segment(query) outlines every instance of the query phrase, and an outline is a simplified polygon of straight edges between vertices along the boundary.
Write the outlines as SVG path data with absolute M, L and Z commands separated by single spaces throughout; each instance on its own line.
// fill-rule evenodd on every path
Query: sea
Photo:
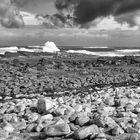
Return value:
M 115 57 L 119 56 L 117 57 L 130 56 L 140 56 L 140 47 L 135 47 L 129 48 L 131 47 L 126 47 L 110 46 L 111 47 L 107 46 L 99 46 L 101 47 L 96 46 L 93 46 L 89 47 L 81 47 L 79 50 L 79 47 L 60 47 L 60 49 L 69 53 L 78 53 L 90 55 L 101 56 Z
M 55 53 L 59 51 L 60 52 L 72 53 L 79 54 L 92 55 L 97 56 L 101 56 L 106 57 L 104 56 L 111 57 L 115 57 L 132 56 L 140 56 L 140 47 L 126 47 L 110 46 L 92 46 L 88 47 L 76 46 L 58 46 L 53 48 L 52 47 L 51 53 Z M 4 47 L 0 47 L 0 54 L 4 55 L 6 51 L 7 52 L 15 53 L 19 51 L 30 52 L 41 52 L 44 50 L 41 48 L 45 47 L 45 51 L 47 52 L 47 46 L 16 46 L 6 46 Z M 50 46 L 48 49 L 48 52 L 50 52 Z

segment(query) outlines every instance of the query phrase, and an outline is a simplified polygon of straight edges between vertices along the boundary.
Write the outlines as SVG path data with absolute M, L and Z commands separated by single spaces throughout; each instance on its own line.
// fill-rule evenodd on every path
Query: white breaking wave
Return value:
M 122 50 L 116 50 L 117 52 L 128 53 L 133 53 L 140 52 L 140 49 L 124 49 Z
M 102 56 L 115 57 L 117 56 L 122 57 L 124 56 L 124 54 L 120 54 L 115 52 L 108 51 L 110 52 L 94 52 L 83 50 L 68 50 L 67 53 L 76 53 L 89 55 Z
M 13 47 L 15 46 L 11 47 L 0 48 L 0 54 L 3 54 L 4 56 L 5 52 L 10 52 L 14 53 L 18 52 L 18 47 Z
M 49 41 L 45 43 L 44 46 L 30 46 L 25 48 L 25 47 L 20 48 L 16 47 L 8 47 L 0 48 L 0 54 L 4 54 L 3 55 L 7 52 L 16 53 L 19 51 L 24 52 L 42 52 L 55 53 L 60 51 L 60 49 L 56 46 L 54 42 L 49 42 Z
M 25 48 L 21 48 L 17 50 L 19 51 L 23 52 L 21 51 L 26 52 L 40 52 L 42 50 L 36 49 L 29 49 Z
M 42 46 L 43 52 L 55 53 L 60 51 L 60 49 L 56 46 L 54 42 L 48 42 L 50 41 L 46 42 L 44 46 Z

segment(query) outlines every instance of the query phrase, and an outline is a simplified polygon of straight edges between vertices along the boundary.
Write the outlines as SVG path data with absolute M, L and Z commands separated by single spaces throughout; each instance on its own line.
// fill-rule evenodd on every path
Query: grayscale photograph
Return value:
M 0 0 L 0 140 L 140 140 L 140 0 Z

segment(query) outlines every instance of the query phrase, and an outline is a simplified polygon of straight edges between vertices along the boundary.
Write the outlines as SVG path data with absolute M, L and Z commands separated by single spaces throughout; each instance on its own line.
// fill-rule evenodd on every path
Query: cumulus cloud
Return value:
M 117 30 L 115 29 L 124 30 L 138 30 L 139 28 L 140 27 L 136 25 L 131 27 L 132 26 L 125 21 L 121 23 L 117 22 L 117 21 L 114 16 L 107 16 L 109 17 L 98 18 L 94 21 L 93 22 L 92 24 L 95 25 L 90 27 L 96 30 Z
M 13 28 L 18 28 L 23 26 L 24 24 L 24 22 L 21 15 L 20 14 L 19 10 L 15 4 L 12 0 L 0 0 L 0 19 L 1 23 L 4 27 Z

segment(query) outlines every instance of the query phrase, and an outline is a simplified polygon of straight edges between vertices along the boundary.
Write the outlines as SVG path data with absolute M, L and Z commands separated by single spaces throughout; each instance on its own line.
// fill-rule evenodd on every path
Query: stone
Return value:
M 94 120 L 93 120 L 96 125 L 100 127 L 103 127 L 108 126 L 110 128 L 114 128 L 114 127 L 119 125 L 110 117 L 102 115 L 97 114 L 97 115 L 94 116 Z
M 26 105 L 22 103 L 20 103 L 16 105 L 15 108 L 15 112 L 17 113 L 24 112 L 26 108 Z
M 63 98 L 61 97 L 60 96 L 57 100 L 59 104 L 63 104 L 64 102 Z
M 46 114 L 48 115 L 41 116 L 40 120 L 39 120 L 41 123 L 51 121 L 53 120 L 53 118 L 52 114 Z
M 104 102 L 106 105 L 113 106 L 115 104 L 114 99 L 113 97 L 109 97 L 105 99 Z
M 4 120 L 10 122 L 11 122 L 12 118 L 12 115 L 10 114 L 4 114 L 3 117 Z
M 83 126 L 87 124 L 90 120 L 91 119 L 87 116 L 79 116 L 81 117 L 77 117 L 75 121 L 75 125 L 76 124 L 80 126 Z
M 12 133 L 14 131 L 14 127 L 9 123 L 5 121 L 3 123 L 3 130 L 4 130 L 9 133 Z
M 126 112 L 129 112 L 134 110 L 134 106 L 133 105 L 129 103 L 130 104 L 126 104 L 125 109 Z
M 106 138 L 106 137 L 105 133 L 101 133 L 96 136 L 98 138 Z
M 74 131 L 80 128 L 80 126 L 79 125 L 75 125 L 72 123 L 69 124 L 71 130 Z
M 132 124 L 136 124 L 137 122 L 137 120 L 133 118 L 132 121 L 131 119 Z
M 78 115 L 79 114 L 76 113 L 72 114 L 69 118 L 70 122 L 74 122 L 78 116 Z
M 132 134 L 125 140 L 139 140 L 140 138 L 139 134 L 135 133 L 133 134 Z
M 36 132 L 41 132 L 43 130 L 44 126 L 42 124 L 38 124 L 35 128 Z
M 30 113 L 32 114 L 28 115 L 28 122 L 32 123 L 37 121 L 39 117 L 38 113 Z
M 81 104 L 78 104 L 73 107 L 73 108 L 75 111 L 76 112 L 80 112 L 84 109 L 83 108 Z
M 67 105 L 63 105 L 64 108 L 66 108 L 65 114 L 68 118 L 69 117 L 76 112 L 75 111 L 72 107 L 71 107 Z
M 124 130 L 120 127 L 117 126 L 115 127 L 111 130 L 111 134 L 114 136 L 117 136 L 121 134 L 124 134 Z
M 9 134 L 8 132 L 2 129 L 0 129 L 0 140 L 6 140 L 8 138 Z
M 50 112 L 48 111 L 54 107 L 54 103 L 51 99 L 45 98 L 41 98 L 39 99 L 38 100 L 37 104 L 38 112 L 41 113 L 45 113 Z
M 115 108 L 113 107 L 104 107 L 103 110 L 106 114 L 106 115 L 110 116 L 114 114 L 115 110 Z
M 25 120 L 22 120 L 22 121 L 15 123 L 14 123 L 13 127 L 14 125 L 15 130 L 21 130 L 26 129 L 27 126 Z
M 91 136 L 91 135 L 95 137 L 97 135 L 100 133 L 99 128 L 95 125 L 92 125 L 88 126 L 82 127 L 75 131 L 74 130 L 74 135 L 76 139 L 80 140 L 85 139 L 90 136 Z
M 59 120 L 55 123 L 44 128 L 44 131 L 47 136 L 55 136 L 53 137 L 58 136 L 64 136 L 70 133 L 70 128 L 68 124 L 64 121 L 61 119 Z
M 37 124 L 33 123 L 31 124 L 30 124 L 26 127 L 26 131 L 29 132 L 35 132 L 36 130 L 36 128 Z
M 91 113 L 91 111 L 92 111 L 90 107 L 85 107 L 85 109 L 84 110 L 87 115 Z
M 57 116 L 60 116 L 65 114 L 66 108 L 65 108 L 61 106 L 57 108 L 52 112 Z
M 127 133 L 138 133 L 138 129 L 133 128 L 131 127 L 127 127 L 126 129 Z
M 100 133 L 96 136 L 94 136 L 94 135 L 89 138 L 92 140 L 94 140 L 92 139 L 97 140 L 106 140 L 106 136 L 105 133 L 101 133 L 103 132 Z
M 133 110 L 137 113 L 140 113 L 140 107 L 137 107 Z

